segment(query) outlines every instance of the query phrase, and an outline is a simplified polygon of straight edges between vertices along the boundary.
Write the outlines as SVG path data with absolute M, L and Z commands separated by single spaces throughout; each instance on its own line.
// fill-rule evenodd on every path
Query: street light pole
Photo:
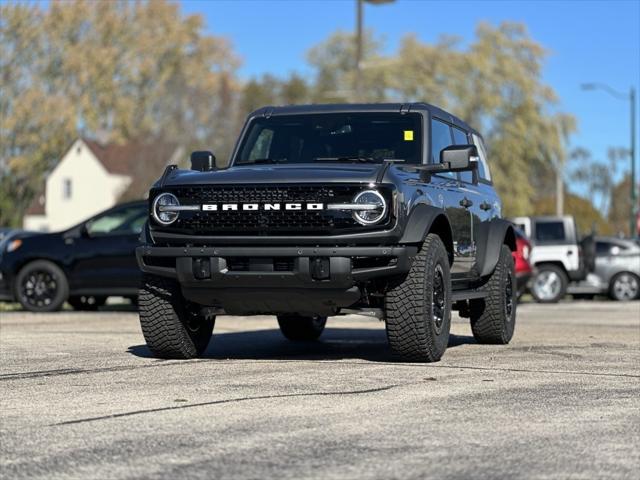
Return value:
M 635 87 L 631 87 L 628 95 L 622 92 L 617 91 L 608 85 L 599 83 L 588 83 L 580 85 L 583 90 L 593 90 L 600 89 L 605 91 L 614 97 L 623 100 L 628 100 L 630 103 L 630 184 L 630 193 L 629 232 L 632 237 L 637 234 L 636 229 L 637 198 L 636 187 L 636 175 L 635 160 L 636 140 L 635 107 L 636 98 Z
M 354 85 L 355 99 L 358 103 L 363 100 L 362 89 L 362 69 L 363 45 L 363 28 L 364 6 L 365 2 L 376 5 L 393 2 L 396 0 L 356 0 L 356 48 L 355 71 L 355 78 Z
M 362 82 L 362 73 L 361 64 L 362 60 L 363 40 L 363 0 L 356 0 L 356 16 L 357 20 L 356 31 L 356 71 L 354 91 L 355 91 L 355 98 L 356 102 L 361 101 L 362 95 L 361 96 Z
M 636 183 L 635 160 L 636 138 L 635 113 L 636 101 L 635 88 L 631 86 L 630 93 L 630 101 L 631 105 L 630 110 L 631 120 L 630 118 L 631 128 L 631 146 L 630 150 L 631 160 L 631 177 L 630 196 L 631 200 L 630 229 L 630 236 L 633 237 L 639 233 L 636 231 L 637 221 L 637 200 Z

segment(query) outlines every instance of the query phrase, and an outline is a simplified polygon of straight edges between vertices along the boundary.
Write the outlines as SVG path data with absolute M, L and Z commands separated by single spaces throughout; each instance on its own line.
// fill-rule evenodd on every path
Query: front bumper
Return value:
M 136 249 L 138 264 L 143 272 L 179 280 L 184 297 L 199 304 L 218 307 L 231 314 L 268 313 L 330 313 L 358 302 L 363 294 L 359 286 L 376 279 L 407 274 L 418 248 L 411 246 L 288 247 L 229 247 L 171 247 L 141 246 Z

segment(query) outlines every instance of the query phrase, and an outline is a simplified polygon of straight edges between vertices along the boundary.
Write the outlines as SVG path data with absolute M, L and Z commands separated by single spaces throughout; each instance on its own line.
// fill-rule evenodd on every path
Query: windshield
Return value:
M 348 162 L 365 162 L 380 163 L 386 159 L 399 159 L 412 164 L 421 163 L 421 116 L 417 113 L 403 114 L 395 113 L 355 113 L 287 115 L 255 119 L 250 125 L 233 165 L 248 165 L 277 163 Z

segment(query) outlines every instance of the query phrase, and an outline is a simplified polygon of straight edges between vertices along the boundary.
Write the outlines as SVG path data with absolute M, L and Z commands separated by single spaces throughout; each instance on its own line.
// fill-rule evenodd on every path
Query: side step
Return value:
M 461 291 L 456 291 L 452 292 L 452 302 L 468 300 L 473 299 L 483 298 L 486 296 L 486 292 L 482 291 L 470 290 L 463 290 Z

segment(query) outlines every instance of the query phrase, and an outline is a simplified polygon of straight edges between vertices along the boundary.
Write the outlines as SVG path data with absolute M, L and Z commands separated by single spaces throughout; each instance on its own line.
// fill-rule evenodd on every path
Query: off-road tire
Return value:
M 537 267 L 536 272 L 531 281 L 530 293 L 538 303 L 557 303 L 565 296 L 569 281 L 567 275 L 563 269 L 553 264 L 544 264 Z M 538 275 L 546 271 L 554 272 L 559 277 L 561 284 L 559 292 L 554 297 L 544 298 L 540 297 L 536 292 L 535 286 L 534 284 Z
M 470 300 L 470 319 L 473 335 L 478 343 L 489 344 L 507 344 L 513 336 L 515 327 L 517 302 L 516 293 L 516 278 L 513 258 L 508 245 L 502 245 L 498 262 L 494 271 L 483 288 L 486 294 L 485 298 Z
M 386 330 L 389 343 L 393 353 L 408 361 L 433 362 L 440 360 L 448 345 L 451 321 L 451 288 L 449 258 L 443 242 L 436 234 L 429 234 L 413 262 L 410 271 L 402 283 L 390 289 L 385 295 Z M 434 294 L 437 288 L 438 293 Z M 437 318 L 434 312 L 438 313 Z
M 67 278 L 63 270 L 54 263 L 46 260 L 35 260 L 25 265 L 19 272 L 15 279 L 14 288 L 15 297 L 24 309 L 34 312 L 51 312 L 60 310 L 67 298 L 69 289 Z M 47 293 L 36 296 L 35 289 L 27 286 L 33 282 L 29 279 L 43 280 L 47 286 Z
M 155 356 L 161 358 L 187 359 L 198 357 L 205 351 L 211 338 L 215 320 L 214 316 L 206 317 L 196 312 L 196 308 L 191 308 L 183 298 L 177 281 L 149 274 L 144 274 L 139 292 L 139 314 L 141 329 L 148 347 Z
M 318 339 L 324 330 L 327 321 L 327 317 L 318 316 L 284 315 L 278 315 L 277 318 L 281 333 L 288 339 L 294 341 L 313 341 Z
M 72 308 L 77 311 L 95 311 L 106 303 L 106 297 L 102 296 L 83 296 L 72 296 L 67 299 L 67 301 Z

